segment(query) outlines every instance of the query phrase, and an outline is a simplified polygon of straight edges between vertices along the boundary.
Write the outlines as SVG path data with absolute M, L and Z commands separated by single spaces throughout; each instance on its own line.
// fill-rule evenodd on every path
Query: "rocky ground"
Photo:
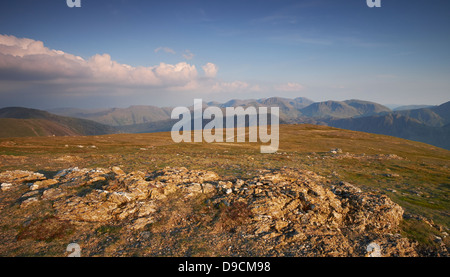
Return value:
M 327 179 L 309 171 L 301 171 L 286 168 L 278 171 L 261 171 L 259 175 L 245 180 L 237 179 L 225 180 L 214 172 L 202 170 L 189 170 L 185 168 L 166 168 L 162 170 L 145 172 L 138 171 L 126 173 L 118 167 L 89 169 L 68 168 L 50 176 L 35 172 L 17 170 L 0 173 L 0 256 L 67 256 L 66 246 L 71 243 L 78 243 L 83 256 L 320 256 L 448 256 L 448 250 L 441 239 L 440 249 L 432 253 L 423 253 L 416 242 L 401 235 L 399 226 L 406 215 L 401 207 L 384 195 L 363 192 L 355 185 L 344 182 L 333 183 Z M 445 235 L 445 228 L 428 223 L 434 228 Z

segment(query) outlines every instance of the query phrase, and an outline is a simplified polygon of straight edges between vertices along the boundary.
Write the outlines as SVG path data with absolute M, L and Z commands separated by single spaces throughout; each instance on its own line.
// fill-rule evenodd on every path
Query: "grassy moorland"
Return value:
M 0 171 L 19 169 L 36 171 L 51 175 L 62 169 L 70 167 L 85 167 L 89 168 L 119 166 L 125 171 L 162 169 L 167 166 L 183 166 L 189 169 L 205 169 L 214 171 L 226 178 L 249 178 L 255 176 L 261 169 L 297 168 L 313 171 L 333 181 L 344 181 L 352 183 L 368 191 L 377 191 L 385 194 L 404 208 L 407 213 L 424 216 L 445 227 L 450 228 L 449 212 L 450 172 L 450 151 L 425 144 L 392 137 L 344 130 L 324 126 L 306 125 L 280 125 L 280 150 L 273 154 L 260 154 L 260 143 L 173 143 L 169 133 L 135 134 L 123 134 L 85 137 L 80 136 L 66 137 L 0 138 Z M 421 236 L 425 227 L 418 226 L 405 221 L 404 228 L 406 233 L 417 238 Z M 329 151 L 337 148 L 343 151 L 336 154 Z

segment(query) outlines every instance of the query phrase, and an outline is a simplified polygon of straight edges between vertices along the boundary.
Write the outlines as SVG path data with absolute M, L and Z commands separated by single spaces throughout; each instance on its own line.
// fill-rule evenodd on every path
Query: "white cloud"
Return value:
M 215 64 L 211 63 L 207 63 L 206 65 L 202 66 L 202 68 L 204 72 L 206 77 L 211 78 L 215 78 L 217 74 L 218 70 L 218 68 Z
M 279 90 L 280 91 L 291 92 L 295 92 L 300 91 L 304 89 L 304 86 L 298 83 L 289 82 L 286 84 L 284 84 L 276 86 L 275 89 Z
M 166 52 L 164 53 L 176 54 L 176 52 L 172 49 L 168 47 L 159 47 L 155 49 L 154 52 L 157 53 L 161 51 Z
M 53 50 L 44 46 L 43 42 L 30 39 L 22 39 L 11 36 L 0 35 L 0 79 L 5 80 L 10 80 L 12 79 L 24 81 L 41 80 L 59 80 L 64 79 L 68 82 L 73 82 L 74 79 L 87 85 L 98 84 L 104 84 L 120 86 L 150 86 L 170 88 L 171 87 L 182 87 L 196 80 L 198 74 L 196 66 L 183 62 L 172 64 L 161 63 L 158 65 L 146 67 L 135 67 L 114 61 L 109 54 L 97 54 L 86 60 L 80 57 L 69 54 L 59 50 Z
M 18 91 L 27 97 L 31 95 L 43 102 L 58 99 L 62 101 L 68 98 L 52 96 L 59 94 L 69 96 L 73 99 L 106 99 L 105 97 L 128 97 L 130 102 L 145 96 L 153 97 L 157 94 L 159 99 L 171 97 L 185 98 L 190 97 L 192 93 L 208 94 L 221 92 L 234 93 L 241 93 L 256 92 L 261 90 L 260 86 L 242 81 L 223 81 L 217 78 L 218 74 L 218 65 L 208 62 L 201 66 L 200 73 L 196 65 L 188 62 L 181 62 L 174 64 L 164 63 L 148 66 L 134 66 L 117 62 L 108 53 L 98 54 L 84 58 L 58 50 L 47 48 L 42 41 L 5 35 L 0 35 L 0 98 L 13 100 L 12 93 Z M 155 52 L 171 50 L 161 48 Z M 16 93 L 17 99 L 21 98 Z

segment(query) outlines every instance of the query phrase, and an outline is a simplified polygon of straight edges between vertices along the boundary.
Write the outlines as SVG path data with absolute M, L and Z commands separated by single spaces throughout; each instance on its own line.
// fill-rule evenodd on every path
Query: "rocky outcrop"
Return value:
M 377 195 L 364 193 L 358 188 L 348 183 L 342 182 L 332 188 L 333 193 L 339 197 L 344 205 L 349 211 L 345 213 L 346 225 L 360 232 L 366 231 L 385 232 L 393 231 L 400 223 L 402 219 L 404 211 L 400 206 L 394 203 L 385 195 Z
M 185 218 L 197 218 L 195 224 L 183 226 L 189 228 L 203 224 L 207 233 L 243 237 L 252 242 L 241 246 L 253 248 L 247 251 L 257 255 L 328 256 L 364 256 L 375 255 L 373 245 L 379 246 L 380 256 L 416 256 L 415 244 L 398 234 L 398 228 L 403 216 L 403 209 L 386 196 L 363 192 L 357 186 L 344 182 L 331 184 L 324 178 L 312 172 L 287 169 L 276 171 L 262 171 L 260 175 L 248 180 L 222 180 L 216 173 L 204 170 L 189 170 L 185 168 L 167 168 L 153 172 L 136 171 L 127 174 L 117 166 L 110 168 L 85 169 L 73 168 L 62 170 L 49 180 L 39 173 L 19 171 L 0 173 L 3 193 L 9 193 L 10 188 L 23 186 L 27 190 L 20 199 L 22 209 L 29 209 L 43 201 L 51 201 L 55 216 L 61 221 L 84 224 L 119 224 L 131 232 L 145 231 L 148 226 L 156 222 L 162 225 L 161 214 L 171 199 L 182 199 L 184 203 L 193 203 L 201 198 L 207 212 L 190 209 Z M 164 227 L 171 230 L 183 223 L 183 218 Z
M 16 170 L 14 171 L 8 171 L 0 173 L 0 182 L 2 191 L 4 191 L 9 190 L 13 188 L 17 185 L 22 184 L 26 182 L 30 182 L 43 180 L 46 179 L 44 175 L 40 173 L 31 172 L 31 171 Z

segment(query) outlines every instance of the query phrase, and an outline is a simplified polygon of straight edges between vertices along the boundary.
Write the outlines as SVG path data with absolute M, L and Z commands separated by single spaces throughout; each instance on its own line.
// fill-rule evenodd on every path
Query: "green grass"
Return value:
M 433 252 L 435 249 L 440 247 L 440 243 L 438 242 L 437 237 L 441 238 L 444 243 L 447 247 L 450 243 L 450 238 L 446 237 L 442 238 L 442 235 L 429 225 L 423 221 L 411 218 L 403 220 L 400 226 L 402 231 L 401 232 L 402 235 L 408 238 L 418 242 L 418 251 L 424 253 L 429 252 Z
M 96 234 L 100 235 L 109 234 L 107 235 L 118 233 L 122 228 L 122 226 L 118 226 L 112 225 L 106 224 L 108 225 L 103 225 L 97 228 L 95 231 Z

